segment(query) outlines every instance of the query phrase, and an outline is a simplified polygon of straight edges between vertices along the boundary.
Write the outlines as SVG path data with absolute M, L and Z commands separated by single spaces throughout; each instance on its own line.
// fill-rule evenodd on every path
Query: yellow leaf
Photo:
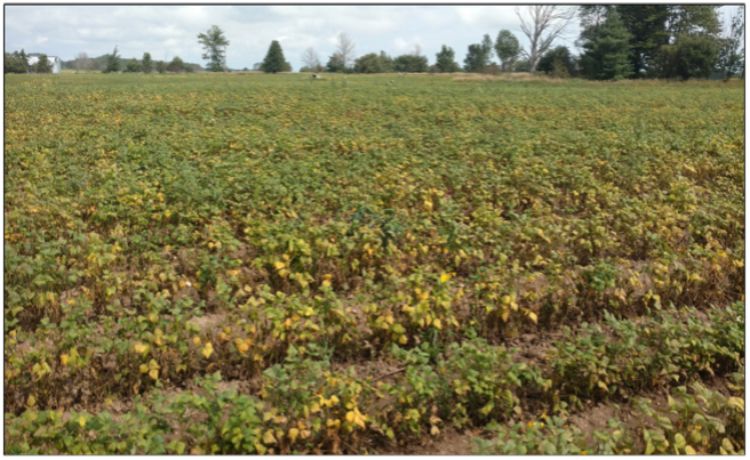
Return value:
M 528 318 L 535 324 L 537 324 L 538 318 L 535 312 L 529 312 L 528 314 Z
M 510 314 L 510 310 L 508 308 L 504 308 L 501 314 L 502 321 L 507 323 L 509 319 Z
M 292 427 L 294 428 L 290 428 L 288 434 L 290 441 L 293 442 L 296 440 L 299 435 L 299 429 Z
M 365 428 L 365 420 L 366 418 L 356 407 L 352 410 L 347 412 L 345 417 L 348 422 L 354 425 L 356 425 L 362 428 Z
M 85 427 L 86 423 L 86 419 L 85 416 L 81 415 L 78 418 L 78 423 L 81 428 Z
M 202 349 L 201 354 L 207 359 L 211 356 L 214 350 L 211 342 L 207 342 Z
M 285 263 L 281 261 L 277 261 L 275 262 L 274 263 L 274 268 L 279 271 L 285 268 Z
M 63 366 L 67 366 L 68 363 L 70 358 L 68 354 L 63 353 L 60 358 L 60 361 Z
M 734 407 L 740 411 L 744 412 L 744 399 L 737 397 L 731 397 L 729 398 L 728 399 L 728 404 L 733 407 Z
M 148 352 L 150 347 L 147 345 L 140 342 L 136 342 L 134 346 L 134 350 L 138 353 L 142 355 L 147 353 Z
M 442 273 L 440 276 L 440 283 L 445 283 L 451 279 L 451 275 L 448 273 Z
M 685 454 L 692 455 L 696 455 L 697 452 L 696 452 L 692 446 L 688 445 L 686 445 L 684 449 L 685 453 Z
M 274 437 L 273 430 L 269 429 L 264 434 L 262 438 L 263 443 L 268 444 L 275 444 L 276 442 L 276 438 Z
M 437 318 L 433 320 L 433 326 L 438 329 L 442 329 L 442 324 L 440 319 Z
M 193 344 L 196 346 L 200 346 L 201 342 L 201 338 L 198 336 L 194 336 L 192 339 Z
M 436 436 L 440 434 L 440 429 L 436 426 L 433 425 L 430 430 L 430 434 L 434 436 Z
M 251 341 L 250 339 L 241 339 L 237 338 L 236 340 L 235 338 L 235 344 L 240 354 L 244 355 L 248 352 L 250 347 Z
M 150 378 L 156 381 L 157 379 L 158 381 L 159 371 L 158 369 L 157 369 L 151 369 L 148 374 Z

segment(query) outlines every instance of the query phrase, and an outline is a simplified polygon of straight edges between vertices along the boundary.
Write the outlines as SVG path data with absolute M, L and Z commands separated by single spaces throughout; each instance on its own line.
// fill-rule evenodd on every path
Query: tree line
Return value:
M 383 51 L 368 53 L 355 58 L 353 41 L 345 34 L 339 35 L 336 49 L 324 66 L 314 49 L 308 48 L 303 55 L 301 72 L 341 72 L 364 73 L 405 72 L 455 72 L 462 71 L 479 73 L 518 72 L 541 72 L 558 77 L 579 76 L 591 79 L 612 80 L 627 78 L 705 78 L 716 75 L 726 78 L 744 75 L 744 9 L 740 8 L 731 19 L 728 33 L 722 37 L 717 5 L 586 5 L 576 8 L 559 5 L 538 5 L 516 10 L 523 33 L 529 42 L 528 49 L 523 49 L 517 37 L 510 30 L 500 30 L 494 38 L 485 33 L 480 43 L 469 44 L 462 67 L 456 62 L 454 49 L 443 44 L 431 66 L 417 47 L 414 52 L 393 58 Z M 278 41 L 273 41 L 264 60 L 257 69 L 272 73 L 291 70 Z M 578 17 L 582 29 L 576 44 L 583 49 L 578 57 L 566 46 L 553 46 L 570 23 Z M 493 54 L 498 58 L 499 63 L 492 62 Z
M 116 47 L 111 53 L 92 58 L 85 53 L 79 53 L 74 60 L 62 62 L 62 68 L 78 71 L 99 71 L 105 73 L 121 72 L 164 73 L 171 73 L 194 72 L 202 69 L 200 65 L 184 62 L 178 55 L 169 61 L 153 60 L 150 53 L 145 52 L 141 59 L 124 59 L 120 57 Z M 5 73 L 51 73 L 52 65 L 47 56 L 43 54 L 38 57 L 38 61 L 33 65 L 28 63 L 29 56 L 23 50 L 5 54 Z
M 705 78 L 714 75 L 744 77 L 744 9 L 740 8 L 731 19 L 729 33 L 722 37 L 717 5 L 584 5 L 576 8 L 560 5 L 532 5 L 516 10 L 522 33 L 529 42 L 526 50 L 510 30 L 500 30 L 494 38 L 485 33 L 480 42 L 469 45 L 462 66 L 456 62 L 454 49 L 443 44 L 431 66 L 417 45 L 413 52 L 392 57 L 383 51 L 356 56 L 354 42 L 344 33 L 339 34 L 335 50 L 324 65 L 313 48 L 307 48 L 302 57 L 302 72 L 384 73 L 391 72 L 455 72 L 462 71 L 479 73 L 520 72 L 541 72 L 558 77 L 578 76 L 601 80 L 632 78 Z M 142 59 L 121 60 L 115 47 L 113 52 L 96 59 L 96 68 L 104 72 L 188 72 L 201 69 L 199 65 L 185 63 L 177 56 L 169 62 L 153 61 L 149 53 L 144 53 Z M 226 50 L 230 43 L 221 28 L 215 25 L 197 36 L 202 49 L 207 71 L 227 71 Z M 263 60 L 255 65 L 253 69 L 271 73 L 292 71 L 279 42 L 273 39 Z M 46 58 L 31 68 L 23 51 L 5 54 L 5 72 L 48 72 Z M 575 56 L 567 46 L 553 46 L 563 35 L 565 30 L 576 18 L 580 21 L 581 32 L 576 43 L 583 51 Z M 79 55 L 73 63 L 74 68 L 82 68 L 92 63 L 85 55 Z M 494 54 L 499 62 L 492 62 Z
M 37 61 L 33 64 L 29 64 L 29 57 L 23 49 L 20 51 L 15 51 L 11 53 L 4 53 L 4 65 L 5 73 L 52 73 L 52 64 L 46 54 L 39 54 Z

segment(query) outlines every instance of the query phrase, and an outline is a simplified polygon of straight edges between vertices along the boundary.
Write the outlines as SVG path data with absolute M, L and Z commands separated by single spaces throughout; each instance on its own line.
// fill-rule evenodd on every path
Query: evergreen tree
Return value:
M 635 77 L 655 75 L 657 60 L 660 47 L 669 43 L 669 32 L 667 28 L 667 21 L 669 17 L 669 5 L 634 5 L 622 4 L 615 7 L 621 17 L 626 28 L 630 34 L 630 59 Z
M 275 73 L 279 72 L 290 71 L 291 67 L 289 63 L 285 61 L 285 60 L 281 46 L 277 40 L 273 40 L 270 45 L 267 53 L 261 66 L 261 70 L 267 73 Z
M 120 59 L 118 55 L 117 47 L 116 46 L 111 54 L 106 55 L 105 62 L 105 67 L 102 73 L 107 73 L 118 72 L 120 69 Z
M 498 34 L 495 44 L 495 52 L 501 62 L 501 69 L 505 72 L 512 70 L 513 64 L 520 53 L 520 45 L 518 40 L 509 30 L 501 30 Z
M 447 73 L 460 71 L 459 65 L 455 61 L 455 54 L 453 49 L 442 44 L 441 50 L 436 55 L 436 62 L 435 67 L 438 72 L 447 72 Z
M 226 69 L 225 58 L 226 47 L 230 44 L 224 35 L 223 31 L 218 26 L 213 25 L 209 30 L 198 35 L 198 40 L 205 50 L 201 58 L 208 60 L 207 70 L 215 72 L 223 71 Z
M 141 66 L 144 73 L 151 73 L 153 70 L 153 62 L 150 53 L 146 52 L 143 54 Z
M 610 79 L 618 80 L 632 75 L 632 68 L 630 60 L 630 35 L 616 10 L 611 8 L 607 13 L 605 21 L 597 26 L 593 26 L 585 32 L 583 46 L 584 52 L 580 59 L 584 74 L 590 78 L 603 80 Z

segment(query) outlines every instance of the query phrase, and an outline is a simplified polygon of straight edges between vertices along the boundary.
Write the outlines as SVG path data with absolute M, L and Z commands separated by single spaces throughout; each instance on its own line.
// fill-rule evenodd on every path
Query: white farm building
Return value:
M 62 63 L 61 59 L 55 56 L 47 56 L 47 59 L 50 64 L 52 69 L 51 73 L 55 74 L 59 74 L 61 70 Z M 35 65 L 39 60 L 41 54 L 37 53 L 32 53 L 27 56 L 29 66 Z

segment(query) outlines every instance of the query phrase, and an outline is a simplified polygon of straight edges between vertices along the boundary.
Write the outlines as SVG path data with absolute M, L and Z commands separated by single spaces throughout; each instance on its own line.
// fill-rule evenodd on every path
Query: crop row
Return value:
M 623 319 L 607 316 L 603 326 L 584 325 L 577 331 L 568 330 L 548 345 L 538 361 L 525 361 L 521 350 L 492 345 L 478 337 L 445 346 L 427 343 L 407 350 L 394 345 L 387 360 L 377 366 L 333 365 L 328 351 L 318 346 L 290 350 L 283 363 L 265 369 L 256 389 L 239 392 L 218 375 L 196 379 L 186 390 L 153 390 L 127 410 L 114 412 L 105 409 L 98 413 L 27 409 L 7 422 L 7 445 L 19 452 L 126 453 L 217 453 L 364 452 L 388 444 L 409 442 L 427 436 L 438 436 L 446 426 L 461 428 L 485 425 L 493 421 L 527 420 L 538 413 L 558 414 L 592 401 L 622 401 L 645 390 L 665 388 L 702 378 L 732 374 L 744 367 L 743 305 L 714 309 L 706 313 L 690 308 L 665 310 L 649 318 Z M 730 444 L 733 450 L 744 448 L 737 414 L 732 412 Z M 723 441 L 713 438 L 692 447 L 715 453 Z M 511 428 L 501 428 L 501 436 L 542 436 Z M 160 369 L 144 367 L 144 377 Z
M 534 454 L 557 455 L 584 454 L 606 455 L 619 454 L 637 455 L 664 454 L 744 454 L 745 423 L 744 410 L 744 367 L 739 372 L 732 374 L 729 394 L 707 387 L 699 382 L 694 382 L 688 386 L 679 386 L 671 390 L 665 401 L 639 397 L 625 406 L 615 406 L 613 410 L 628 416 L 614 414 L 601 426 L 587 433 L 583 431 L 567 415 L 545 416 L 538 419 L 508 425 L 492 423 L 486 427 L 491 439 L 476 438 L 476 452 L 484 454 Z

